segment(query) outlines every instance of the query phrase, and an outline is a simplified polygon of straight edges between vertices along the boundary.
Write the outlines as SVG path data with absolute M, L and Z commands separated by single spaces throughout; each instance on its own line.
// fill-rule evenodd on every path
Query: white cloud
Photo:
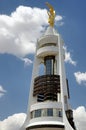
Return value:
M 5 91 L 1 85 L 0 86 L 0 92 L 5 93 L 6 91 L 6 89 Z
M 82 84 L 86 85 L 86 72 L 83 72 L 85 73 L 78 71 L 80 72 L 75 72 L 74 75 L 78 84 Z
M 75 123 L 77 127 L 77 130 L 86 130 L 86 110 L 84 106 L 81 106 L 79 107 L 75 110 L 73 112 Z
M 76 66 L 76 61 L 73 60 L 71 56 L 71 54 L 72 53 L 68 52 L 67 47 L 64 47 L 65 53 L 65 62 L 68 63 L 72 64 L 72 65 Z
M 60 21 L 64 18 L 62 16 L 58 15 L 55 17 L 56 22 L 57 21 Z
M 32 60 L 31 60 L 27 58 L 21 58 L 21 59 L 24 63 L 25 66 L 28 66 L 33 63 Z
M 3 95 L 4 97 L 4 95 L 7 91 L 0 85 L 0 99 Z
M 11 15 L 10 16 L 4 15 L 0 15 L 0 53 L 7 53 L 15 55 L 19 57 L 23 57 L 28 54 L 30 53 L 34 53 L 35 49 L 35 44 L 37 39 L 43 30 L 44 30 L 43 25 L 46 25 L 46 21 L 47 15 L 46 10 L 39 9 L 37 8 L 33 8 L 21 6 L 19 6 L 16 10 L 15 12 L 11 13 Z
M 59 26 L 63 26 L 64 22 L 62 21 L 63 19 L 63 17 L 59 15 L 58 14 L 55 18 L 56 21 L 55 22 L 56 25 Z
M 11 116 L 10 116 L 6 119 L 2 121 L 0 121 L 0 130 L 19 130 L 23 123 L 25 119 L 26 115 L 25 113 L 18 113 L 20 114 L 15 114 Z
M 10 116 L 6 119 L 2 121 L 0 121 L 0 130 L 19 130 L 23 124 L 24 121 L 26 117 L 26 114 L 24 113 L 18 113 L 20 114 L 15 114 L 11 116 Z M 86 111 L 84 106 L 81 106 L 77 108 L 78 109 L 73 110 L 74 119 L 76 126 L 77 130 L 86 130 Z
M 6 15 L 0 15 L 0 53 L 8 53 L 14 55 L 18 57 L 24 57 L 28 54 L 34 53 L 35 51 L 35 45 L 38 37 L 42 34 L 45 29 L 45 27 L 48 23 L 47 20 L 48 18 L 47 11 L 46 9 L 34 8 L 24 6 L 20 6 L 15 10 L 17 11 L 12 12 L 10 16 Z M 56 16 L 56 21 L 62 20 L 62 16 Z

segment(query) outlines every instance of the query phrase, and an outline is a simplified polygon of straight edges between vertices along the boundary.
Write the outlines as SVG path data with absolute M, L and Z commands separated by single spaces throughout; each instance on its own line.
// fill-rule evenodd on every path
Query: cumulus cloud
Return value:
M 43 25 L 45 24 L 46 26 L 46 19 L 47 17 L 46 10 L 35 8 L 20 6 L 19 6 L 14 13 L 13 11 L 10 16 L 4 15 L 0 15 L 0 53 L 7 53 L 15 55 L 19 57 L 23 57 L 28 54 L 30 53 L 34 53 L 35 49 L 35 46 L 36 40 L 44 29 Z
M 76 61 L 73 60 L 71 56 L 71 54 L 72 53 L 68 52 L 67 47 L 64 47 L 65 53 L 65 62 L 68 63 L 72 64 L 72 65 L 76 66 Z
M 26 115 L 25 113 L 18 113 L 20 114 L 15 114 L 11 116 L 10 116 L 6 119 L 2 121 L 0 121 L 0 130 L 19 130 L 23 123 L 25 119 Z
M 82 72 L 78 71 L 80 72 L 75 72 L 74 75 L 78 84 L 82 84 L 86 85 L 86 72 Z
M 7 91 L 0 85 L 0 99 L 3 95 L 4 97 L 4 95 Z
M 26 114 L 24 113 L 18 113 L 20 114 L 15 114 L 11 116 L 10 116 L 6 119 L 2 121 L 0 121 L 0 130 L 19 130 L 23 124 L 26 117 Z M 86 110 L 84 106 L 81 106 L 76 109 L 74 111 L 73 109 L 74 121 L 76 125 L 77 130 L 86 130 Z
M 76 110 L 73 111 L 73 112 L 75 123 L 77 127 L 77 130 L 86 130 L 86 108 L 83 106 L 78 107 Z
M 47 11 L 46 9 L 34 8 L 23 6 L 19 6 L 15 11 L 10 14 L 10 16 L 6 15 L 0 15 L 0 53 L 6 53 L 14 55 L 18 57 L 24 57 L 29 54 L 33 54 L 35 51 L 35 45 L 38 37 L 42 34 L 45 29 L 45 26 L 48 24 L 47 21 L 48 18 Z M 56 16 L 56 21 L 62 20 L 62 16 Z

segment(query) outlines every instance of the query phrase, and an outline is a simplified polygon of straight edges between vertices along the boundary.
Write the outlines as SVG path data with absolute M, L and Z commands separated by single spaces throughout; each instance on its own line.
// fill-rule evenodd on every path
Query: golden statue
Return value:
M 48 23 L 51 24 L 49 25 L 53 27 L 54 25 L 55 15 L 55 11 L 53 7 L 52 8 L 52 4 L 51 6 L 47 1 L 46 4 L 49 8 L 49 12 L 47 12 L 49 17 L 48 19 Z

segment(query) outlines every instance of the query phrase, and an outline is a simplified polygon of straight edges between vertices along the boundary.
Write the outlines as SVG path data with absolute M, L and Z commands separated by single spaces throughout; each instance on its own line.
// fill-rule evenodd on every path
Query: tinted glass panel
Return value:
M 47 109 L 47 116 L 53 116 L 53 109 Z
M 45 57 L 45 64 L 46 70 L 46 74 L 54 74 L 54 57 L 52 56 L 47 56 L 49 57 Z
M 35 110 L 35 117 L 40 117 L 41 115 L 41 109 L 37 110 Z

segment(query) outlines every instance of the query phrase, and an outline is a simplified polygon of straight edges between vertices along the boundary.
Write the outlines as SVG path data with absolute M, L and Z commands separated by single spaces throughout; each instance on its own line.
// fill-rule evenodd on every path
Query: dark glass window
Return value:
M 58 112 L 58 116 L 61 117 L 62 117 L 62 110 L 59 110 Z
M 39 110 L 35 110 L 35 117 L 41 117 L 41 109 L 37 109 Z
M 47 111 L 47 116 L 53 116 L 53 109 L 52 108 L 48 108 Z
M 54 61 L 55 57 L 53 56 L 49 56 L 45 57 L 45 62 L 46 74 L 54 74 Z
M 53 64 L 51 59 L 47 59 L 49 60 L 46 60 L 46 74 L 53 74 L 53 69 L 52 71 L 53 67 Z

